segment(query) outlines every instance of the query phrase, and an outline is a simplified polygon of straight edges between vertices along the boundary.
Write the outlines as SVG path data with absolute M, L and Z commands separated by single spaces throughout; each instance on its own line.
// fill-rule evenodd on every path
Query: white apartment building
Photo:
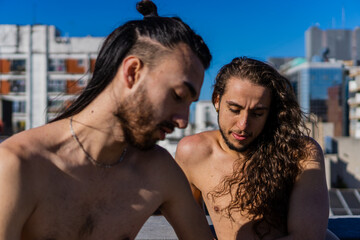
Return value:
M 218 129 L 218 125 L 217 118 L 218 115 L 212 103 L 212 101 L 203 100 L 196 103 L 195 114 L 194 125 L 194 129 L 193 133 L 197 133 L 211 130 Z
M 93 71 L 98 51 L 101 44 L 104 38 L 98 37 L 61 37 L 59 30 L 55 26 L 49 25 L 0 25 L 0 115 L 5 133 L 7 130 L 9 134 L 39 126 L 44 124 L 53 117 L 55 112 L 61 107 L 70 104 L 78 92 L 85 86 Z

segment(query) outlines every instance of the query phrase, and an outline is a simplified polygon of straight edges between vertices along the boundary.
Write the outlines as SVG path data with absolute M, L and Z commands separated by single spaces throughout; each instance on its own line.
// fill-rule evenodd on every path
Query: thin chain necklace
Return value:
M 120 157 L 116 162 L 109 164 L 102 163 L 94 159 L 84 148 L 82 144 L 79 140 L 73 129 L 72 123 L 73 119 L 73 117 L 71 117 L 70 120 L 70 130 L 73 137 L 76 141 L 86 156 L 88 160 L 89 160 L 95 165 L 98 167 L 106 168 L 110 168 L 122 162 L 126 154 L 127 150 L 127 148 L 125 148 Z

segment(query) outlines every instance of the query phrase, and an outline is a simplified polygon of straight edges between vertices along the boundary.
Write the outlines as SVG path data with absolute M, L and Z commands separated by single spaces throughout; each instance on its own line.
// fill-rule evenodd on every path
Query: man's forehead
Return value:
M 226 85 L 225 90 L 223 96 L 226 100 L 225 101 L 229 104 L 236 105 L 240 105 L 245 104 L 242 102 L 247 102 L 251 100 L 252 104 L 252 108 L 268 108 L 270 104 L 272 96 L 270 89 L 261 85 L 256 84 L 246 79 L 238 78 L 233 77 L 228 80 L 228 84 Z
M 234 92 L 239 91 L 244 91 L 244 89 L 247 93 L 251 93 L 254 92 L 250 90 L 255 89 L 258 91 L 266 91 L 271 92 L 271 89 L 267 87 L 256 83 L 252 81 L 247 78 L 234 77 L 230 77 L 225 85 L 225 89 L 224 94 L 230 91 Z

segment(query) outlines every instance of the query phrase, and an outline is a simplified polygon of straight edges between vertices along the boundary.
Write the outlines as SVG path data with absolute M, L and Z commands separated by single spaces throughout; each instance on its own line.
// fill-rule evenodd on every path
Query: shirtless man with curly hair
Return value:
M 175 158 L 184 171 L 191 185 L 194 197 L 201 206 L 204 202 L 212 219 L 218 239 L 226 240 L 237 239 L 293 239 L 320 240 L 332 234 L 326 231 L 329 211 L 328 191 L 326 184 L 323 153 L 319 145 L 308 136 L 304 122 L 304 116 L 298 104 L 289 81 L 270 66 L 260 61 L 248 58 L 236 58 L 220 70 L 216 78 L 212 100 L 218 114 L 219 130 L 204 132 L 180 140 Z

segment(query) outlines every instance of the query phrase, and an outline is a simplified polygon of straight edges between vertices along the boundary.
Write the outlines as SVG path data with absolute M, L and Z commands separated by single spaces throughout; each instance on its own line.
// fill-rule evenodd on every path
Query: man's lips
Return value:
M 240 134 L 233 132 L 231 133 L 233 137 L 237 140 L 241 141 L 245 140 L 250 136 L 247 134 Z
M 164 140 L 167 133 L 168 134 L 169 134 L 173 132 L 174 130 L 174 126 L 160 126 L 160 140 Z
M 164 132 L 170 134 L 168 133 L 172 133 L 174 130 L 174 128 L 163 127 L 159 128 Z

